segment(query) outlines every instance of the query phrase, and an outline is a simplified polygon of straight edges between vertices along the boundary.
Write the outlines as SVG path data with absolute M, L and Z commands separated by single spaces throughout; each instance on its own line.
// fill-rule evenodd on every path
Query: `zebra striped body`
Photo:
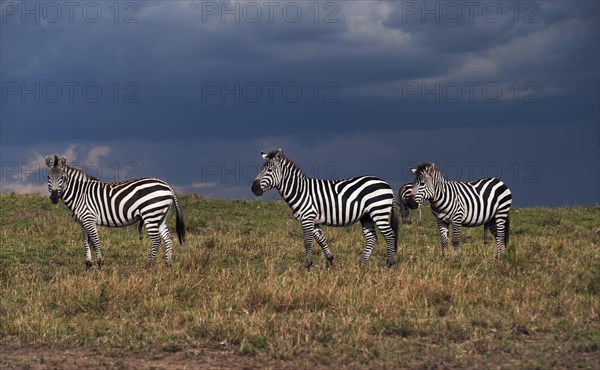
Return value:
M 412 223 L 411 218 L 411 210 L 413 205 L 410 199 L 412 192 L 412 183 L 406 183 L 399 188 L 397 201 L 400 211 L 403 223 L 408 224 Z M 483 236 L 484 244 L 488 244 L 487 228 L 484 224 L 484 231 Z M 418 204 L 419 216 L 419 220 L 421 220 L 421 204 Z
M 319 225 L 338 226 L 347 226 L 360 220 L 366 239 L 366 245 L 359 263 L 366 264 L 377 240 L 375 225 L 382 232 L 387 244 L 387 255 L 386 266 L 390 267 L 393 264 L 397 241 L 397 222 L 393 208 L 394 196 L 393 191 L 389 185 L 377 177 L 366 176 L 334 181 L 307 178 L 299 167 L 298 167 L 279 150 L 262 156 L 266 161 L 252 185 L 252 190 L 255 195 L 261 195 L 266 191 L 274 187 L 290 207 L 295 218 L 301 222 L 306 253 L 306 268 L 310 269 L 312 265 L 312 240 L 314 236 L 327 258 L 329 267 L 333 265 L 333 255 L 329 249 Z
M 176 228 L 180 243 L 183 243 L 185 236 L 185 228 L 181 211 L 176 195 L 170 186 L 160 179 L 152 178 L 145 178 L 113 183 L 106 183 L 88 175 L 78 169 L 67 166 L 65 157 L 46 157 L 46 163 L 49 168 L 48 173 L 50 197 L 53 203 L 57 204 L 59 197 L 72 212 L 73 219 L 80 224 L 82 228 L 86 257 L 86 269 L 92 266 L 90 245 L 95 249 L 98 268 L 102 267 L 103 262 L 96 225 L 111 227 L 121 227 L 140 222 L 138 231 L 141 239 L 141 223 L 143 222 L 151 240 L 151 251 L 146 265 L 152 265 L 162 239 L 165 244 L 165 261 L 168 266 L 171 262 L 173 245 L 172 236 L 166 225 L 166 218 L 173 203 L 176 209 Z
M 483 225 L 493 233 L 497 246 L 496 259 L 502 254 L 508 241 L 509 231 L 509 212 L 512 201 L 512 193 L 503 182 L 495 178 L 482 179 L 469 182 L 460 182 L 446 179 L 435 165 L 428 163 L 423 163 L 413 170 L 416 176 L 413 186 L 413 191 L 410 198 L 414 204 L 421 204 L 425 199 L 430 201 L 432 213 L 436 218 L 442 241 L 442 252 L 445 256 L 448 243 L 448 227 L 452 224 L 452 242 L 456 257 L 459 253 L 460 226 L 471 227 Z

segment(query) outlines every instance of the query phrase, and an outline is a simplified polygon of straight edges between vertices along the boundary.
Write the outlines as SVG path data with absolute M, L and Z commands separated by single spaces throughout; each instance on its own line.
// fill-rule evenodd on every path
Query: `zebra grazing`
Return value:
M 410 220 L 411 214 L 410 210 L 414 206 L 410 200 L 410 196 L 412 193 L 412 183 L 406 183 L 401 186 L 398 192 L 397 202 L 400 208 L 402 218 L 402 222 L 406 224 L 410 224 L 413 222 Z M 484 244 L 488 244 L 488 235 L 487 233 L 488 229 L 484 225 L 484 231 L 483 236 Z M 417 207 L 419 211 L 419 220 L 421 220 L 421 206 L 419 203 Z
M 72 212 L 73 219 L 81 224 L 86 256 L 86 270 L 92 266 L 90 245 L 95 249 L 98 268 L 102 268 L 103 262 L 96 225 L 111 227 L 121 227 L 131 225 L 139 221 L 138 234 L 142 237 L 141 228 L 144 224 L 151 240 L 151 250 L 145 267 L 152 265 L 162 239 L 165 244 L 165 264 L 170 265 L 172 260 L 173 238 L 166 225 L 167 214 L 174 203 L 176 211 L 176 229 L 180 244 L 185 241 L 185 227 L 182 213 L 176 195 L 170 186 L 160 179 L 152 178 L 145 178 L 113 183 L 106 183 L 66 164 L 66 158 L 55 156 L 45 158 L 48 169 L 48 186 L 52 203 L 56 204 L 60 197 Z
M 413 183 L 413 191 L 410 198 L 413 205 L 420 204 L 425 200 L 429 200 L 432 212 L 436 218 L 442 241 L 442 256 L 446 253 L 448 242 L 448 226 L 452 224 L 452 242 L 456 258 L 459 254 L 459 239 L 461 226 L 472 227 L 483 225 L 490 230 L 496 241 L 497 247 L 496 258 L 500 257 L 508 243 L 510 226 L 509 217 L 509 211 L 512 201 L 512 194 L 508 187 L 501 181 L 495 178 L 482 179 L 468 182 L 460 182 L 446 179 L 439 169 L 432 163 L 423 163 L 412 170 L 416 177 Z M 484 231 L 484 243 L 487 238 Z
M 406 183 L 401 186 L 398 191 L 397 203 L 400 209 L 401 219 L 404 224 L 409 224 L 413 222 L 410 220 L 411 214 L 410 209 L 412 209 L 412 204 L 409 198 L 412 191 L 412 183 Z M 419 219 L 421 219 L 421 209 L 420 205 L 418 206 L 419 212 Z
M 261 153 L 265 162 L 252 185 L 252 192 L 258 196 L 275 187 L 292 210 L 294 216 L 302 225 L 306 255 L 305 269 L 310 270 L 312 263 L 312 240 L 314 236 L 327 258 L 327 267 L 333 266 L 334 257 L 329 249 L 323 233 L 318 225 L 339 226 L 346 226 L 360 221 L 366 240 L 366 246 L 359 262 L 361 266 L 367 263 L 377 239 L 375 225 L 386 239 L 387 249 L 386 267 L 391 267 L 394 262 L 394 257 L 397 247 L 398 222 L 394 210 L 394 192 L 387 183 L 377 177 L 365 176 L 333 181 L 308 178 L 298 166 L 284 155 L 281 149 L 268 153 Z

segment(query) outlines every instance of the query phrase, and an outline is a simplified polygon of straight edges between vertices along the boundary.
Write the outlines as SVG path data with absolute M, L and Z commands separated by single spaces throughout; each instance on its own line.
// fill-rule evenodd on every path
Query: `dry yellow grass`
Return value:
M 364 241 L 359 226 L 323 229 L 336 259 L 335 269 L 325 269 L 325 260 L 317 246 L 314 270 L 307 274 L 303 269 L 304 253 L 300 228 L 283 202 L 221 201 L 183 197 L 182 204 L 188 227 L 188 242 L 175 248 L 173 266 L 169 269 L 160 264 L 147 271 L 143 269 L 149 246 L 148 240 L 138 241 L 135 228 L 99 230 L 105 261 L 105 271 L 85 271 L 79 226 L 70 220 L 70 213 L 63 205 L 53 206 L 45 196 L 0 195 L 0 268 L 0 345 L 41 345 L 142 351 L 150 356 L 167 352 L 191 353 L 198 348 L 227 348 L 238 354 L 302 367 L 315 364 L 328 365 L 427 367 L 494 367 L 505 368 L 594 367 L 600 354 L 600 208 L 548 209 L 522 209 L 511 212 L 511 246 L 500 262 L 493 259 L 496 247 L 482 243 L 482 229 L 463 229 L 460 261 L 442 257 L 438 233 L 431 215 L 425 212 L 423 222 L 400 226 L 399 261 L 390 271 L 383 268 L 385 246 L 381 238 L 367 267 L 357 267 Z

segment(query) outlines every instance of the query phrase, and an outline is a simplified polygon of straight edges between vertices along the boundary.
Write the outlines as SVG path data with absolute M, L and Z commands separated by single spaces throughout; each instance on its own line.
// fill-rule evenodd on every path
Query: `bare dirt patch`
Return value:
M 267 368 L 286 368 L 285 364 L 269 363 L 253 357 L 240 356 L 226 350 L 216 350 L 200 349 L 183 352 L 152 354 L 121 351 L 101 352 L 94 352 L 90 350 L 77 348 L 36 347 L 30 346 L 10 346 L 0 345 L 0 369 L 63 369 L 67 370 L 84 368 L 89 369 L 244 369 Z

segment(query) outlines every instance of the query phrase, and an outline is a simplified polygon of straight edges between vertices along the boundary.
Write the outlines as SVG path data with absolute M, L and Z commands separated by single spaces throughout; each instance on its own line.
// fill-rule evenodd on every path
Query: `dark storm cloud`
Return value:
M 149 173 L 163 173 L 188 190 L 209 189 L 216 194 L 225 194 L 219 186 L 211 188 L 193 171 L 179 171 L 173 161 L 186 157 L 229 162 L 259 150 L 289 145 L 306 160 L 330 144 L 329 156 L 355 145 L 378 153 L 376 139 L 360 146 L 360 137 L 375 132 L 396 142 L 399 153 L 408 141 L 424 157 L 456 156 L 456 160 L 504 155 L 500 148 L 489 155 L 484 148 L 465 150 L 459 145 L 444 147 L 439 131 L 456 141 L 466 134 L 463 144 L 495 142 L 494 135 L 526 135 L 527 144 L 519 152 L 524 159 L 547 149 L 548 142 L 563 147 L 564 158 L 598 157 L 599 144 L 586 146 L 588 152 L 582 152 L 576 140 L 561 142 L 561 130 L 543 130 L 544 125 L 575 126 L 586 135 L 598 125 L 598 2 L 471 2 L 474 14 L 464 2 L 319 2 L 277 2 L 272 12 L 262 2 L 120 2 L 118 15 L 112 2 L 81 2 L 71 23 L 65 7 L 57 23 L 21 14 L 24 2 L 3 2 L 0 37 L 2 94 L 1 135 L 3 160 L 42 148 L 61 152 L 73 144 L 81 147 L 110 146 L 110 157 L 145 161 Z M 392 177 L 391 162 L 380 162 L 376 154 L 341 161 L 349 170 L 339 175 L 356 175 L 359 168 L 379 168 L 382 177 Z M 91 22 L 96 5 L 103 11 L 99 20 Z M 42 14 L 45 2 L 27 2 L 30 10 L 38 4 Z M 80 10 L 92 3 L 87 19 Z M 598 193 L 589 191 L 587 197 L 598 202 Z M 238 185 L 225 181 L 232 194 Z M 452 6 L 462 12 L 457 21 Z M 162 152 L 175 152 L 177 156 L 164 156 Z M 227 147 L 226 157 L 219 146 Z
M 248 127 L 262 121 L 290 121 L 285 132 L 302 130 L 291 126 L 311 121 L 317 127 L 329 122 L 329 129 L 359 129 L 370 116 L 389 129 L 395 128 L 386 117 L 401 116 L 416 118 L 422 109 L 422 101 L 397 103 L 403 92 L 403 85 L 385 93 L 395 99 L 379 101 L 378 85 L 396 81 L 411 82 L 426 78 L 452 83 L 497 81 L 506 83 L 504 95 L 516 78 L 529 78 L 541 88 L 549 76 L 511 74 L 513 69 L 549 69 L 553 72 L 565 72 L 569 59 L 561 53 L 553 61 L 552 50 L 537 54 L 528 50 L 527 35 L 540 34 L 531 43 L 575 49 L 584 49 L 586 43 L 568 32 L 545 32 L 554 29 L 543 21 L 545 8 L 536 10 L 533 23 L 523 23 L 529 12 L 516 22 L 502 3 L 504 13 L 495 24 L 482 15 L 483 4 L 472 10 L 476 16 L 471 23 L 467 19 L 468 8 L 457 25 L 448 21 L 447 11 L 438 19 L 405 14 L 411 6 L 423 4 L 394 2 L 374 4 L 367 2 L 342 3 L 325 12 L 322 8 L 318 23 L 308 4 L 298 3 L 303 15 L 297 23 L 279 11 L 286 5 L 279 5 L 273 12 L 272 23 L 265 7 L 261 7 L 262 17 L 255 23 L 252 9 L 244 11 L 248 3 L 198 2 L 141 3 L 133 17 L 138 23 L 114 23 L 107 5 L 103 5 L 104 17 L 96 24 L 81 19 L 53 24 L 19 22 L 10 16 L 4 28 L 28 28 L 28 32 L 12 33 L 4 47 L 22 51 L 7 57 L 3 64 L 5 80 L 25 82 L 25 89 L 36 83 L 65 82 L 76 81 L 78 91 L 89 81 L 101 85 L 103 98 L 91 105 L 82 95 L 88 92 L 76 91 L 75 103 L 64 105 L 65 97 L 56 106 L 32 102 L 32 96 L 25 97 L 28 104 L 16 103 L 13 95 L 6 106 L 8 116 L 22 116 L 21 125 L 5 133 L 13 139 L 26 132 L 31 133 L 37 122 L 50 118 L 67 135 L 83 139 L 88 129 L 119 129 L 122 135 L 134 136 L 137 132 L 169 123 L 173 127 L 210 135 L 234 131 L 244 135 L 250 133 Z M 139 102 L 123 107 L 113 102 L 125 99 L 129 93 Z M 365 105 L 377 107 L 377 113 L 361 114 L 354 107 L 365 112 Z M 455 107 L 444 107 L 440 116 L 445 118 Z M 327 107 L 320 106 L 328 95 L 334 103 Z M 466 51 L 494 53 L 472 57 Z M 214 94 L 207 95 L 206 86 L 219 88 Z M 299 102 L 289 103 L 297 97 L 298 86 L 303 97 Z M 582 26 L 578 33 L 591 34 L 588 26 Z M 432 2 L 441 12 L 447 4 Z M 332 15 L 330 24 L 323 21 L 326 15 Z M 261 99 L 255 103 L 257 85 Z M 566 20 L 555 16 L 557 24 Z M 62 85 L 63 96 L 69 92 Z M 407 127 L 416 124 L 405 120 Z

